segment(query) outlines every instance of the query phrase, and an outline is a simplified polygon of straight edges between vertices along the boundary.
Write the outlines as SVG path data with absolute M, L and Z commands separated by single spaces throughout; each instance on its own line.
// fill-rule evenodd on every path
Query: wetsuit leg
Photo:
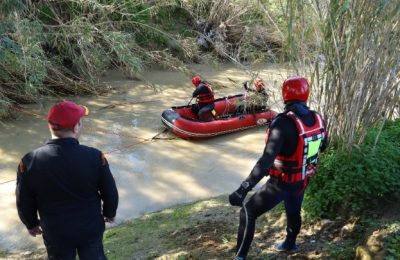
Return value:
M 284 242 L 289 248 L 295 245 L 296 238 L 300 231 L 301 225 L 301 207 L 304 196 L 304 192 L 298 195 L 298 191 L 292 190 L 294 191 L 289 191 L 288 197 L 286 198 L 284 202 L 287 219 L 287 229 L 286 227 L 287 234 L 286 238 Z
M 198 115 L 200 108 L 198 104 L 192 104 L 191 107 L 192 112 L 196 115 Z
M 211 112 L 214 108 L 214 103 L 211 103 L 206 105 L 202 107 L 201 107 L 198 113 L 200 119 L 207 120 L 212 120 L 213 118 L 213 114 L 212 116 Z
M 240 215 L 240 222 L 238 231 L 237 248 L 236 247 L 237 256 L 245 258 L 247 255 L 252 241 L 254 236 L 255 226 L 255 222 L 258 217 L 264 213 L 275 207 L 278 203 L 285 199 L 287 193 L 278 186 L 278 181 L 273 179 L 269 179 L 266 184 L 263 185 L 249 200 L 241 210 Z

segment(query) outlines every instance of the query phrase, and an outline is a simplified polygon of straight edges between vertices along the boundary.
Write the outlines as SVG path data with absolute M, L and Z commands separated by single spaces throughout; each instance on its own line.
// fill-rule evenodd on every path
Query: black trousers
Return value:
M 194 113 L 198 115 L 200 120 L 212 120 L 213 118 L 213 114 L 212 116 L 211 112 L 215 107 L 214 101 L 210 103 L 206 104 L 193 104 L 191 108 L 193 112 Z
M 261 215 L 272 209 L 278 204 L 283 201 L 287 218 L 287 234 L 286 239 L 294 243 L 301 227 L 301 216 L 300 214 L 304 193 L 302 189 L 302 183 L 290 184 L 286 184 L 277 179 L 278 178 L 271 177 L 249 200 L 241 210 L 240 215 L 240 223 L 238 231 L 236 253 L 237 251 L 237 256 L 245 258 L 247 255 L 254 236 L 255 226 L 256 219 Z
M 46 247 L 49 260 L 73 260 L 76 258 L 76 254 L 78 254 L 80 260 L 105 260 L 107 259 L 104 252 L 102 241 L 102 234 L 101 236 L 91 241 L 85 242 L 81 242 L 77 243 L 72 241 L 67 240 L 62 242 L 58 241 L 57 242 L 46 240 L 44 235 L 44 242 Z

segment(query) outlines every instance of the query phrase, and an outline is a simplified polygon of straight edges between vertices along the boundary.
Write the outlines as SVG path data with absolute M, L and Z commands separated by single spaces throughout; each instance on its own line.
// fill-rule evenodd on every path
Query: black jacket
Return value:
M 25 155 L 22 159 L 17 171 L 17 179 L 16 196 L 18 213 L 22 222 L 30 229 L 39 224 L 38 212 L 40 216 L 40 224 L 43 230 L 45 239 L 70 239 L 74 241 L 86 241 L 97 237 L 103 233 L 105 226 L 103 217 L 115 217 L 118 203 L 118 193 L 115 182 L 106 159 L 99 150 L 82 145 L 74 138 L 52 139 L 43 146 Z

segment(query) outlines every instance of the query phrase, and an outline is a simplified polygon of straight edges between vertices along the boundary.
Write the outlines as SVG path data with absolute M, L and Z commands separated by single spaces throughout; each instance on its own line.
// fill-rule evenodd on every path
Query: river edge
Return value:
M 236 240 L 236 232 L 239 221 L 239 208 L 230 206 L 227 201 L 227 194 L 216 197 L 166 209 L 130 220 L 118 226 L 107 229 L 104 235 L 104 245 L 107 259 L 230 259 L 234 256 Z M 400 228 L 399 213 L 398 208 L 388 207 L 387 210 L 374 213 L 369 217 L 345 220 L 340 218 L 333 220 L 323 219 L 316 222 L 304 217 L 302 229 L 297 241 L 299 250 L 290 254 L 277 252 L 273 249 L 275 243 L 284 240 L 285 218 L 283 206 L 279 206 L 268 213 L 261 216 L 257 221 L 256 232 L 249 258 L 256 259 L 358 259 L 369 256 L 373 259 L 382 259 L 389 256 L 389 252 L 385 249 L 390 242 L 387 238 L 399 233 Z M 44 249 L 29 251 L 11 253 L 7 252 L 0 252 L 0 259 L 46 259 L 46 253 Z

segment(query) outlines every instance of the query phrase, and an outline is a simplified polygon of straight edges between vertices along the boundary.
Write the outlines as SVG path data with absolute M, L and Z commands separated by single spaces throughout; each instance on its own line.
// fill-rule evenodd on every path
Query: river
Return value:
M 251 170 L 264 148 L 265 126 L 206 140 L 196 141 L 183 140 L 169 133 L 165 133 L 160 118 L 162 111 L 172 106 L 187 104 L 194 89 L 189 78 L 180 72 L 153 69 L 143 73 L 144 81 L 134 80 L 125 77 L 122 72 L 109 71 L 102 80 L 105 84 L 112 86 L 113 90 L 106 94 L 94 97 L 74 97 L 70 99 L 89 107 L 91 114 L 84 121 L 84 129 L 79 143 L 98 148 L 105 152 L 119 190 L 120 200 L 116 221 L 117 224 L 133 218 L 179 204 L 192 202 L 201 199 L 229 193 L 235 189 Z M 48 102 L 26 106 L 23 113 L 19 113 L 15 119 L 0 123 L 0 210 L 1 214 L 0 225 L 0 250 L 8 251 L 32 250 L 43 246 L 42 237 L 33 238 L 29 236 L 24 226 L 20 223 L 15 206 L 15 171 L 21 156 L 43 144 L 49 137 L 45 116 L 52 102 Z M 215 66 L 201 65 L 194 65 L 190 68 L 201 75 L 207 80 L 216 84 L 215 93 L 216 97 L 241 93 L 240 82 L 249 79 L 249 75 L 231 64 Z M 272 107 L 280 112 L 280 84 L 289 73 L 287 69 L 273 65 L 265 65 L 256 69 L 267 84 L 267 88 L 273 95 Z M 149 86 L 146 82 L 153 83 L 153 87 Z

